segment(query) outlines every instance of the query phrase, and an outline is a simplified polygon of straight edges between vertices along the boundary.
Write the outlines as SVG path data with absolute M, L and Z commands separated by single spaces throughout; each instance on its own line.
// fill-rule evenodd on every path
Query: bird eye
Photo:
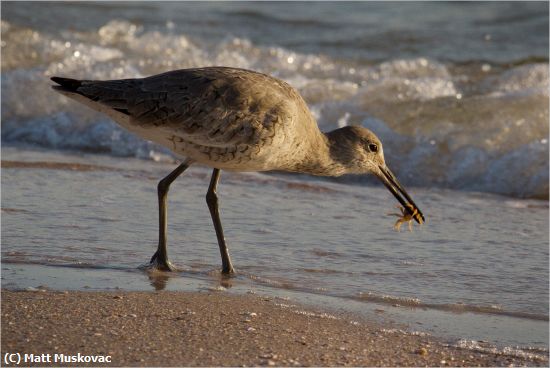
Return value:
M 378 146 L 376 144 L 372 143 L 371 142 L 368 146 L 369 150 L 372 152 L 377 152 L 378 150 Z

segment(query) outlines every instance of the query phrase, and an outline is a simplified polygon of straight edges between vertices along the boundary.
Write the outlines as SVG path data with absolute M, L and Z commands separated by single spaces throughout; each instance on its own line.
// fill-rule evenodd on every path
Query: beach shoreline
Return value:
M 395 233 L 391 227 L 395 220 L 383 215 L 391 204 L 379 199 L 387 190 L 373 186 L 366 190 L 327 182 L 269 175 L 225 173 L 221 193 L 232 253 L 239 273 L 226 284 L 219 279 L 219 256 L 204 195 L 209 173 L 206 168 L 193 167 L 171 197 L 170 224 L 170 256 L 182 272 L 155 277 L 138 269 L 156 249 L 157 218 L 156 187 L 158 178 L 171 170 L 174 164 L 126 158 L 2 147 L 2 188 L 10 195 L 2 197 L 2 287 L 7 290 L 151 291 L 156 290 L 191 292 L 216 290 L 222 284 L 232 294 L 246 295 L 250 292 L 293 301 L 363 316 L 370 322 L 381 321 L 383 329 L 429 333 L 447 343 L 490 352 L 506 352 L 521 356 L 548 356 L 548 321 L 544 312 L 544 278 L 524 289 L 532 298 L 504 292 L 546 269 L 547 245 L 541 246 L 531 234 L 538 234 L 547 220 L 548 202 L 509 199 L 485 194 L 430 191 L 418 192 L 433 216 L 433 223 L 412 232 Z M 485 234 L 493 243 L 472 250 L 472 238 L 456 231 L 481 224 L 486 228 L 499 228 L 504 218 L 516 218 L 519 212 L 527 225 Z M 516 251 L 515 242 L 501 236 L 502 232 L 519 233 L 533 254 L 528 262 L 511 262 Z M 502 273 L 498 277 L 491 273 L 500 269 L 483 267 L 483 259 L 498 259 L 523 277 L 511 279 Z M 497 209 L 501 217 L 494 221 L 483 208 Z M 492 282 L 462 289 L 466 284 L 475 285 L 479 277 Z M 448 210 L 456 202 L 464 204 L 453 213 Z M 270 206 L 257 206 L 259 199 Z M 462 220 L 463 211 L 471 215 Z
M 29 366 L 369 366 L 506 366 L 513 365 L 542 366 L 547 364 L 547 359 L 479 351 L 451 346 L 429 335 L 409 333 L 347 314 L 340 314 L 302 306 L 283 299 L 257 295 L 237 295 L 226 292 L 123 292 L 51 291 L 47 290 L 27 291 L 12 291 L 3 289 L 2 294 L 2 355 L 18 353 L 21 358 L 38 359 L 20 365 Z M 61 355 L 82 360 L 73 363 L 59 362 Z M 81 359 L 102 359 L 109 361 L 87 362 Z

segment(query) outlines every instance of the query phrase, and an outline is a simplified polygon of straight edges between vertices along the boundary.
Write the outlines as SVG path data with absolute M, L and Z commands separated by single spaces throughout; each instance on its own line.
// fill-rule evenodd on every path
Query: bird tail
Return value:
M 83 85 L 84 82 L 90 82 L 88 81 L 80 80 L 68 78 L 58 77 L 52 77 L 50 79 L 58 85 L 52 85 L 52 89 L 61 94 L 67 97 L 78 101 L 90 106 L 89 97 L 81 92 L 79 92 L 79 88 Z
M 120 85 L 123 80 L 117 81 L 104 81 L 82 80 L 54 76 L 50 79 L 58 85 L 51 86 L 55 91 L 60 93 L 71 99 L 75 100 L 88 106 L 95 110 L 105 113 L 116 119 L 121 114 L 128 116 L 127 100 L 124 96 L 124 88 L 120 88 Z
M 75 79 L 59 77 L 51 77 L 52 81 L 58 84 L 57 86 L 52 86 L 53 89 L 58 91 L 73 92 L 77 92 L 77 89 L 81 86 L 83 81 Z

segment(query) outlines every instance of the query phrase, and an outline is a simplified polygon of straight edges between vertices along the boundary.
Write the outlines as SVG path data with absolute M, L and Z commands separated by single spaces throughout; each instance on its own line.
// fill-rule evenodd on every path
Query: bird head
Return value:
M 345 168 L 346 173 L 353 174 L 373 174 L 380 179 L 387 188 L 395 197 L 403 207 L 407 213 L 411 215 L 418 223 L 422 224 L 426 220 L 418 207 L 388 167 L 385 162 L 382 143 L 376 135 L 370 130 L 360 126 L 347 126 L 342 128 L 334 130 L 327 135 L 331 142 L 330 147 L 330 154 L 333 160 L 337 162 Z

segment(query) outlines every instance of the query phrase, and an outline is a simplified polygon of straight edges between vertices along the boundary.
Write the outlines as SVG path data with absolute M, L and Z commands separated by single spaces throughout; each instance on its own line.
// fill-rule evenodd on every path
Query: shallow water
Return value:
M 427 331 L 454 339 L 483 340 L 497 344 L 543 347 L 548 344 L 548 202 L 535 200 L 518 200 L 486 194 L 415 188 L 410 190 L 427 216 L 429 223 L 412 231 L 394 231 L 395 217 L 385 214 L 395 211 L 393 197 L 381 186 L 353 186 L 285 175 L 223 173 L 219 190 L 223 223 L 231 254 L 239 275 L 229 282 L 236 291 L 259 290 L 278 295 L 292 294 L 293 298 L 358 312 L 369 313 L 407 324 L 413 329 Z M 2 286 L 12 288 L 41 287 L 79 289 L 145 289 L 162 288 L 192 290 L 228 285 L 217 275 L 221 264 L 214 231 L 204 199 L 210 171 L 206 168 L 193 167 L 173 185 L 170 194 L 169 217 L 169 253 L 172 261 L 184 271 L 165 279 L 148 275 L 138 267 L 146 263 L 156 248 L 157 224 L 156 182 L 175 165 L 93 155 L 82 156 L 4 148 L 2 154 L 4 164 L 2 179 Z M 68 165 L 50 165 L 42 170 L 40 161 L 74 162 L 86 165 L 67 170 Z
M 326 3 L 313 5 L 301 3 L 2 3 L 2 286 L 7 288 L 104 289 L 150 290 L 157 287 L 178 290 L 229 287 L 238 292 L 255 291 L 360 313 L 439 335 L 460 346 L 483 349 L 514 346 L 540 348 L 535 353 L 548 354 L 548 201 L 524 198 L 548 198 L 548 3 Z M 296 175 L 223 173 L 220 188 L 222 219 L 238 276 L 229 282 L 219 278 L 220 255 L 204 198 L 210 171 L 195 166 L 170 189 L 169 256 L 183 271 L 170 277 L 148 275 L 137 267 L 147 262 L 155 249 L 157 232 L 156 182 L 174 168 L 174 156 L 167 150 L 133 136 L 104 117 L 50 91 L 49 76 L 58 75 L 86 78 L 140 77 L 172 69 L 209 65 L 224 65 L 255 69 L 285 79 L 303 94 L 323 131 L 350 124 L 363 124 L 383 139 L 387 161 L 429 219 L 427 225 L 398 233 L 393 230 L 395 201 L 383 187 L 368 178 L 349 176 L 332 181 Z

